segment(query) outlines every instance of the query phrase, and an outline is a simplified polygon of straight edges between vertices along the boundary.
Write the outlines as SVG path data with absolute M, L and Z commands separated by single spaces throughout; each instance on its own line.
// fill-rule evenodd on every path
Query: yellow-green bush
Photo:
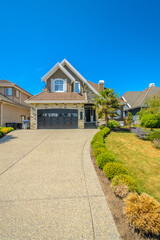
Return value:
M 110 162 L 108 163 L 104 166 L 103 171 L 108 178 L 111 179 L 115 176 L 117 175 L 126 174 L 127 174 L 127 170 L 126 169 L 122 164 L 114 162 Z
M 140 196 L 136 193 L 130 193 L 126 199 L 124 199 L 125 207 L 124 206 L 124 211 L 130 224 L 135 228 L 139 230 L 141 233 L 150 234 L 150 233 L 158 235 L 160 234 L 160 203 L 150 196 L 143 192 Z
M 122 175 L 116 176 L 112 179 L 112 187 L 117 186 L 122 183 L 128 186 L 130 192 L 134 192 L 137 191 L 137 186 L 136 182 L 133 178 L 128 175 L 124 174 L 120 174 Z
M 0 138 L 6 134 L 14 130 L 12 127 L 1 127 L 0 130 Z
M 105 153 L 106 149 L 105 145 L 104 147 L 100 147 L 96 148 L 93 152 L 96 159 L 98 155 L 104 153 Z
M 103 168 L 108 162 L 112 162 L 116 161 L 116 159 L 114 155 L 106 149 L 105 151 L 100 154 L 98 154 L 98 156 L 96 158 L 96 162 L 100 169 L 104 169 Z
M 110 129 L 106 127 L 104 128 L 94 135 L 94 136 L 91 142 L 92 147 L 93 147 L 95 143 L 103 144 L 104 143 L 104 139 L 107 134 L 109 133 Z

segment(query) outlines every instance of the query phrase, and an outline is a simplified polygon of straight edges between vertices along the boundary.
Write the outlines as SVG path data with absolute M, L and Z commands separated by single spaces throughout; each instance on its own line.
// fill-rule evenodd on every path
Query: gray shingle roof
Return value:
M 145 101 L 149 98 L 152 98 L 154 96 L 158 96 L 160 93 L 160 87 L 150 86 L 152 87 L 149 87 L 142 91 L 135 91 L 127 92 L 121 96 L 124 97 L 127 102 L 131 107 L 131 108 L 135 108 L 142 107 L 145 105 Z

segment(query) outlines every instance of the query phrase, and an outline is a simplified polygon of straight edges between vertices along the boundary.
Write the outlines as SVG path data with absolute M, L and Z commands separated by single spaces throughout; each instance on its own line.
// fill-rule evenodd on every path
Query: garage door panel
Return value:
M 63 129 L 78 128 L 78 110 L 70 109 L 44 109 L 42 110 L 38 110 L 37 113 L 37 124 L 38 124 L 37 128 L 40 129 Z

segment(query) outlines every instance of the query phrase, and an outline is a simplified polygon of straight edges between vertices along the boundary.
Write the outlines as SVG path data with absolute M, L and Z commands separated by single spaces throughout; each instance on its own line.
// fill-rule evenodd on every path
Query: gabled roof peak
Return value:
M 62 67 L 65 65 L 82 81 L 84 83 L 97 95 L 99 95 L 99 94 L 87 81 L 71 64 L 65 59 L 63 59 L 60 64 L 59 61 L 55 66 L 44 75 L 41 79 L 41 81 L 45 81 L 45 82 L 47 81 L 49 77 L 51 77 L 52 74 L 58 70 L 56 69 L 61 69 L 62 73 L 63 71 L 65 75 L 68 76 L 69 79 L 73 82 L 75 82 L 75 78 L 68 72 L 66 68 Z

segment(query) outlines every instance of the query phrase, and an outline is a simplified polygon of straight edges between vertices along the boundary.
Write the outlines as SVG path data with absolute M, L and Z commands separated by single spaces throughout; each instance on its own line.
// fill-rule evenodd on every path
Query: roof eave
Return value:
M 86 100 L 33 100 L 35 101 L 27 100 L 29 101 L 26 100 L 25 102 L 30 104 L 35 103 L 88 103 L 88 101 Z

